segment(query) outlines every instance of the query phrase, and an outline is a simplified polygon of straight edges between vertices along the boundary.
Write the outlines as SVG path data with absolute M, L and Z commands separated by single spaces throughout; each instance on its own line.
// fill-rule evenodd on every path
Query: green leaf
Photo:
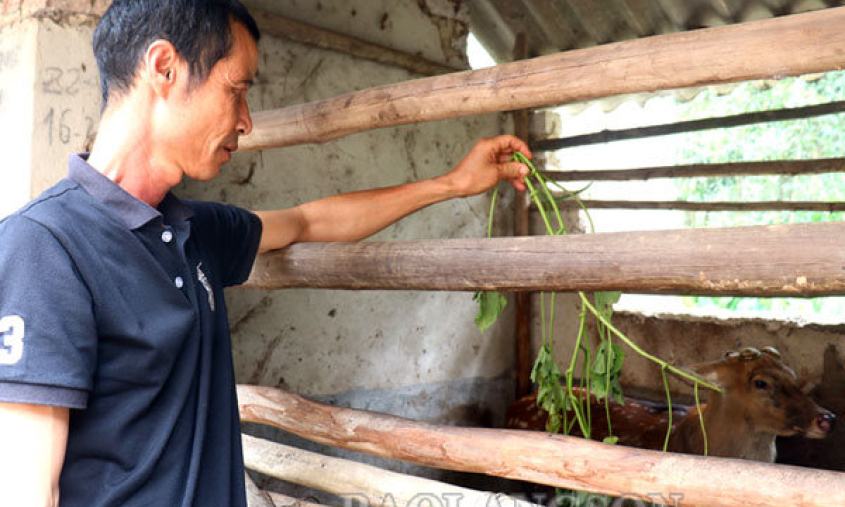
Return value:
M 607 444 L 614 445 L 618 443 L 619 439 L 619 437 L 615 436 L 608 436 L 603 439 L 603 442 Z
M 567 189 L 555 181 L 549 179 L 549 183 L 560 191 L 564 194 L 562 196 L 555 199 L 558 202 L 562 202 L 569 199 L 575 198 L 587 190 L 592 186 L 594 182 L 591 182 L 584 187 L 578 190 L 572 191 Z
M 607 381 L 606 375 L 592 375 L 591 393 L 597 398 L 601 399 L 607 396 L 608 392 Z
M 475 323 L 482 334 L 496 321 L 503 312 L 507 303 L 506 299 L 500 292 L 486 291 L 484 292 L 476 292 L 472 298 L 479 304 L 479 312 L 475 319 Z
M 620 374 L 624 363 L 625 355 L 624 351 L 618 344 L 614 343 L 608 348 L 608 341 L 603 341 L 599 346 L 592 367 L 592 376 L 607 375 L 609 365 L 611 377 Z
M 597 351 L 595 360 L 592 365 L 590 373 L 592 392 L 599 399 L 609 397 L 621 404 L 625 404 L 621 384 L 621 374 L 624 363 L 625 355 L 624 350 L 618 345 L 604 340 L 599 346 Z
M 596 307 L 600 312 L 604 313 L 604 310 L 608 308 L 612 308 L 612 305 L 616 303 L 620 300 L 622 293 L 620 292 L 612 292 L 606 291 L 604 292 L 599 292 L 595 293 L 594 298 L 595 296 Z

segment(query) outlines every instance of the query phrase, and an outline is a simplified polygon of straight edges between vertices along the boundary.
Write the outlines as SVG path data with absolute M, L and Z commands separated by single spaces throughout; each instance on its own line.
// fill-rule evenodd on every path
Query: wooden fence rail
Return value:
M 412 476 L 345 459 L 327 456 L 243 434 L 242 438 L 245 464 L 247 468 L 284 481 L 337 495 L 345 499 L 350 507 L 359 503 L 376 507 L 415 507 L 443 505 L 466 507 L 543 507 L 520 499 L 456 486 L 429 479 Z
M 574 437 L 554 436 L 539 432 L 437 426 L 386 415 L 319 404 L 277 389 L 253 386 L 238 386 L 239 409 L 243 421 L 274 426 L 319 443 L 437 468 L 477 473 L 591 492 L 645 499 L 666 499 L 664 503 L 685 506 L 736 507 L 823 507 L 845 505 L 845 474 L 841 473 L 737 460 L 673 454 L 607 445 Z
M 584 146 L 619 141 L 641 139 L 667 135 L 697 132 L 706 130 L 744 126 L 782 121 L 813 118 L 814 117 L 845 112 L 845 101 L 837 101 L 830 103 L 800 107 L 740 114 L 724 117 L 719 117 L 685 121 L 667 124 L 653 125 L 620 130 L 606 130 L 564 138 L 543 139 L 531 142 L 530 147 L 533 151 L 551 151 L 574 147 Z
M 356 92 L 326 100 L 254 114 L 254 131 L 241 140 L 241 149 L 247 150 L 323 142 L 365 130 L 488 113 L 540 107 L 617 95 L 748 80 L 776 78 L 845 68 L 845 29 L 845 6 L 813 12 L 715 28 L 663 35 L 561 53 L 484 69 L 427 78 Z
M 286 249 L 259 256 L 246 287 L 274 289 L 300 287 L 346 289 L 450 290 L 573 291 L 618 290 L 631 293 L 648 293 L 803 297 L 845 294 L 845 222 L 719 229 L 611 233 L 565 236 L 480 239 L 453 239 L 387 243 L 365 242 L 356 243 L 296 244 Z
M 404 68 L 417 74 L 429 76 L 456 72 L 462 70 L 425 59 L 419 56 L 399 51 L 343 34 L 320 28 L 277 15 L 269 12 L 254 8 L 250 8 L 250 12 L 255 19 L 262 33 L 317 47 L 328 50 L 337 51 L 356 57 L 361 58 L 396 67 Z
M 728 201 L 710 202 L 688 201 L 633 201 L 611 200 L 582 200 L 580 204 L 589 209 L 667 210 L 709 212 L 730 211 L 743 212 L 766 211 L 814 211 L 830 213 L 845 211 L 845 202 L 791 201 L 764 201 L 744 202 Z M 571 200 L 561 201 L 562 208 L 578 207 L 577 203 Z M 532 212 L 537 213 L 536 208 L 532 208 Z
M 573 170 L 549 171 L 544 174 L 556 181 L 625 181 L 667 178 L 717 177 L 732 176 L 775 175 L 795 175 L 845 172 L 845 158 L 827 158 L 823 159 L 771 161 L 738 162 L 659 167 L 647 167 L 628 169 L 606 170 Z

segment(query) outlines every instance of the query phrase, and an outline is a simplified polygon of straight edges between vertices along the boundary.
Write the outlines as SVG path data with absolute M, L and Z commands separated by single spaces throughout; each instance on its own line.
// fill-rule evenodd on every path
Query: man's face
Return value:
M 189 178 L 203 181 L 213 179 L 219 173 L 221 165 L 229 161 L 232 153 L 237 149 L 239 135 L 248 134 L 253 127 L 246 100 L 246 94 L 253 83 L 258 68 L 258 51 L 254 40 L 246 29 L 239 23 L 232 23 L 233 44 L 229 54 L 214 66 L 206 82 L 188 92 L 186 83 L 175 93 L 173 106 L 168 115 L 170 120 L 164 126 L 169 156 Z

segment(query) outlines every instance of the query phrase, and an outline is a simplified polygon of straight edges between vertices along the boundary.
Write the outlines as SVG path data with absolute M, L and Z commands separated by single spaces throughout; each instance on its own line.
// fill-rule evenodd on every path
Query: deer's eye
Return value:
M 758 389 L 759 389 L 763 390 L 768 388 L 769 387 L 769 383 L 764 380 L 758 379 L 754 381 L 754 386 Z

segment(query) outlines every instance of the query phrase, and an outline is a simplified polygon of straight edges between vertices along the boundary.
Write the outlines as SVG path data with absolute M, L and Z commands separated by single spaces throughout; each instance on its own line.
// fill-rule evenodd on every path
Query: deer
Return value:
M 737 352 L 732 350 L 719 360 L 688 368 L 702 379 L 720 387 L 721 392 L 711 391 L 706 404 L 701 404 L 701 414 L 695 407 L 672 405 L 672 429 L 667 448 L 670 452 L 705 455 L 705 441 L 701 426 L 702 419 L 706 433 L 708 455 L 773 463 L 776 456 L 775 437 L 799 435 L 815 439 L 826 438 L 834 428 L 836 418 L 833 413 L 817 404 L 803 392 L 795 372 L 783 363 L 779 352 L 773 347 L 758 349 L 749 347 Z M 667 406 L 625 397 L 624 405 L 608 399 L 612 432 L 618 439 L 617 444 L 662 451 L 670 421 Z M 506 418 L 506 427 L 513 429 L 545 430 L 547 414 L 536 405 L 536 393 L 517 400 L 509 409 Z M 592 414 L 591 438 L 600 441 L 609 436 L 604 401 L 591 397 Z M 573 434 L 580 435 L 576 423 Z M 579 391 L 575 396 L 585 396 Z

